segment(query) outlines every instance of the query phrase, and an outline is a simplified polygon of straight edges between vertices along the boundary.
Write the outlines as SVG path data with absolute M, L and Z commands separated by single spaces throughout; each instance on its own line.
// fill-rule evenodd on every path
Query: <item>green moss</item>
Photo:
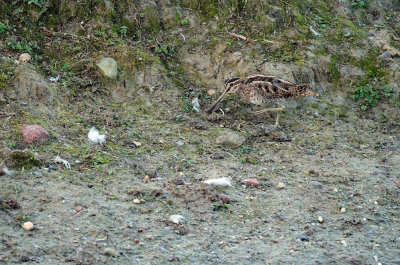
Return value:
M 337 56 L 333 55 L 331 55 L 329 65 L 329 70 L 330 74 L 329 79 L 330 82 L 338 84 L 340 80 L 339 64 L 339 60 Z
M 15 151 L 10 154 L 11 164 L 13 168 L 15 168 L 22 169 L 20 168 L 29 169 L 40 165 L 40 161 L 36 159 L 34 154 L 27 150 L 23 150 L 25 151 Z
M 157 6 L 146 6 L 141 16 L 143 20 L 143 25 L 145 30 L 150 33 L 156 33 L 160 31 L 161 27 L 161 23 L 159 18 Z

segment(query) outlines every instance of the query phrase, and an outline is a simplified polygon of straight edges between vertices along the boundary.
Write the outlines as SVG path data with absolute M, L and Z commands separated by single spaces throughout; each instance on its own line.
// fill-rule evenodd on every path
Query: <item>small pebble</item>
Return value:
M 169 252 L 166 248 L 162 247 L 160 247 L 160 250 L 164 252 L 164 253 L 168 253 Z
M 208 95 L 211 96 L 215 95 L 216 94 L 216 90 L 214 89 L 209 89 L 207 92 Z
M 173 255 L 170 256 L 166 259 L 170 262 L 175 261 L 179 261 L 179 258 L 177 256 Z
M 387 205 L 389 204 L 389 200 L 388 200 L 384 198 L 378 198 L 376 202 L 377 202 L 378 205 L 383 206 Z
M 30 61 L 31 57 L 31 55 L 27 53 L 24 53 L 19 56 L 19 61 L 23 62 L 27 62 Z
M 222 203 L 227 204 L 231 203 L 230 202 L 230 198 L 226 195 L 224 194 L 220 194 L 219 197 L 221 199 Z
M 245 196 L 246 200 L 253 201 L 255 198 L 251 196 L 246 196 L 246 198 Z
M 173 223 L 177 224 L 181 224 L 183 219 L 185 218 L 181 215 L 172 215 L 169 217 L 169 221 L 171 221 Z
M 308 149 L 304 151 L 306 152 L 305 153 L 308 155 L 315 155 L 315 152 L 312 150 Z
M 146 235 L 145 238 L 148 240 L 154 240 L 154 236 L 150 235 Z
M 39 177 L 43 177 L 43 174 L 39 172 L 35 171 L 34 171 L 31 173 L 35 176 Z
M 81 212 L 83 209 L 84 208 L 80 205 L 76 207 L 75 211 L 77 212 Z
M 132 144 L 136 147 L 140 147 L 142 144 L 140 142 L 136 141 L 132 141 Z
M 138 244 L 140 241 L 139 239 L 134 239 L 134 243 Z
M 342 212 L 340 213 L 345 213 L 346 211 L 347 210 L 343 207 L 343 209 L 342 207 L 340 211 Z
M 31 260 L 28 256 L 27 256 L 24 255 L 20 257 L 19 261 L 22 262 L 27 262 Z
M 111 248 L 105 248 L 103 252 L 105 254 L 103 255 L 114 257 L 118 256 L 117 255 L 117 251 L 115 249 Z
M 297 236 L 296 239 L 298 242 L 308 242 L 309 240 L 309 238 L 304 236 Z
M 251 186 L 258 187 L 259 185 L 259 183 L 257 179 L 246 179 L 245 178 L 244 183 L 247 187 Z
M 26 231 L 30 231 L 33 230 L 34 226 L 33 223 L 28 221 L 29 222 L 25 222 L 23 225 L 23 227 Z
M 341 243 L 344 247 L 347 247 L 347 242 L 344 240 L 342 240 Z
M 286 186 L 284 183 L 280 182 L 279 182 L 277 186 L 279 190 L 280 189 L 284 189 Z
M 311 182 L 312 186 L 313 186 L 317 188 L 322 188 L 323 186 L 320 182 L 316 181 L 313 181 Z
M 325 222 L 324 221 L 323 217 L 321 216 L 318 217 L 318 222 L 321 223 Z
M 26 180 L 26 184 L 30 186 L 34 186 L 35 185 L 34 181 L 30 180 L 28 180 L 27 182 Z
M 133 202 L 135 204 L 140 204 L 141 203 L 139 199 L 134 199 Z

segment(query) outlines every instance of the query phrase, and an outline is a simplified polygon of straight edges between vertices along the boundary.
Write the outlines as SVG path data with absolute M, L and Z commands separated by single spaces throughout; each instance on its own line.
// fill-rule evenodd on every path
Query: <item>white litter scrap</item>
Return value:
M 62 157 L 57 156 L 53 159 L 51 160 L 57 163 L 64 164 L 62 165 L 68 169 L 71 169 L 70 163 L 66 160 L 61 158 Z
M 57 77 L 49 77 L 49 81 L 54 82 L 58 82 L 60 77 L 60 75 L 55 76 Z
M 310 31 L 317 37 L 322 35 L 321 34 L 315 30 L 314 30 L 312 26 L 309 27 Z
M 185 218 L 181 215 L 172 215 L 169 217 L 169 221 L 171 221 L 173 223 L 177 224 L 181 224 L 183 219 Z
M 94 127 L 92 127 L 88 134 L 89 141 L 96 143 L 101 143 L 105 142 L 106 138 L 106 136 L 105 135 L 101 135 L 98 130 Z
M 231 183 L 230 179 L 227 177 L 221 177 L 223 178 L 214 179 L 210 179 L 205 181 L 204 183 L 209 185 L 222 186 L 232 186 Z
M 198 97 L 197 97 L 193 99 L 192 98 L 192 103 L 193 109 L 197 112 L 201 111 L 200 110 L 200 106 Z

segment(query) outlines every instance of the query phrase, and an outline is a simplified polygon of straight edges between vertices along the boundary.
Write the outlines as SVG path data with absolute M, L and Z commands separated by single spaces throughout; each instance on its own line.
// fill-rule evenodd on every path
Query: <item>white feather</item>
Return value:
M 105 142 L 107 136 L 99 134 L 99 131 L 94 127 L 92 127 L 88 134 L 88 137 L 91 142 L 97 143 L 101 143 Z
M 200 106 L 198 97 L 197 97 L 193 99 L 192 98 L 192 103 L 193 109 L 197 112 L 201 111 L 200 110 Z
M 205 184 L 219 186 L 232 186 L 229 178 L 225 177 L 221 177 L 223 178 L 214 179 L 210 179 L 204 182 Z

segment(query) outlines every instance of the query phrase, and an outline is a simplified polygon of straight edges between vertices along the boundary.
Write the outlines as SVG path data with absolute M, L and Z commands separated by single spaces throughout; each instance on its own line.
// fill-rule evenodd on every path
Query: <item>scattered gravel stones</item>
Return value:
M 324 221 L 323 217 L 321 216 L 318 217 L 318 222 L 321 223 L 325 222 Z
M 105 57 L 107 58 L 102 58 L 96 65 L 101 69 L 104 75 L 110 78 L 116 78 L 118 74 L 118 70 L 117 63 L 113 58 L 109 58 Z
M 77 212 L 81 212 L 83 209 L 84 208 L 80 205 L 76 207 L 75 211 Z
M 139 204 L 142 202 L 138 199 L 134 199 L 133 202 L 135 204 Z
M 30 144 L 35 141 L 40 142 L 38 143 L 43 144 L 50 136 L 50 135 L 44 128 L 39 125 L 27 125 L 22 128 L 22 134 L 25 142 L 29 144 Z
M 244 184 L 248 187 L 252 186 L 257 187 L 259 186 L 259 181 L 256 179 L 245 179 L 244 182 Z
M 231 131 L 225 131 L 223 134 L 218 137 L 217 136 L 216 142 L 219 146 L 220 145 L 232 148 L 237 148 L 241 146 L 244 143 L 245 139 L 244 137 Z

